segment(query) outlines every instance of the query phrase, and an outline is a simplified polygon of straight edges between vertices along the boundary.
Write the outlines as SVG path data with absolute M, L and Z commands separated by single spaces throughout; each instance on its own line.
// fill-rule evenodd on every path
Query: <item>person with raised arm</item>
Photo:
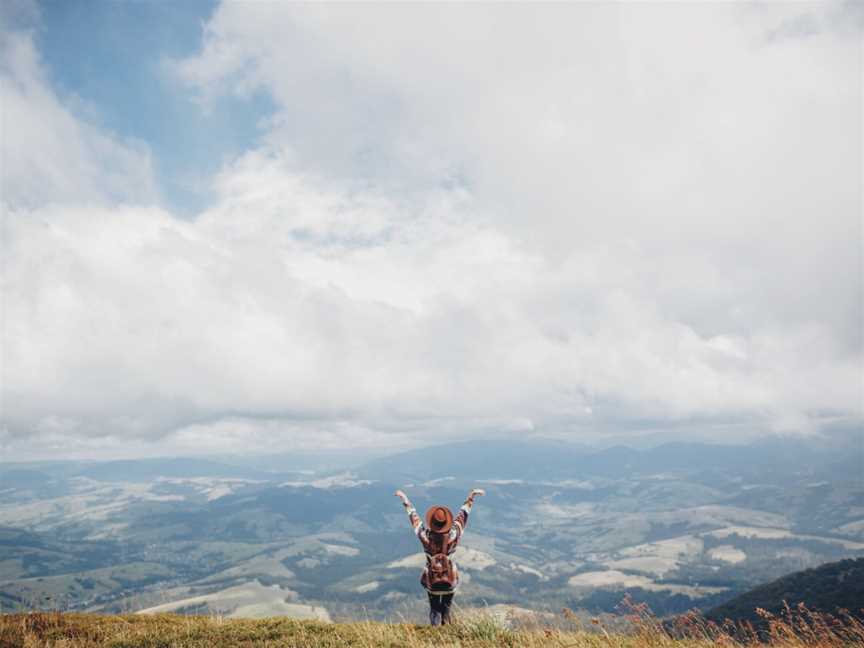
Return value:
M 476 497 L 486 493 L 481 489 L 473 489 L 459 510 L 458 515 L 454 518 L 452 513 L 447 507 L 436 505 L 429 508 L 426 513 L 425 520 L 421 519 L 405 493 L 401 490 L 397 490 L 395 495 L 400 498 L 408 514 L 411 525 L 422 545 L 426 556 L 426 563 L 421 576 L 421 584 L 427 591 L 430 607 L 430 623 L 435 626 L 450 623 L 450 610 L 456 588 L 459 582 L 458 570 L 450 558 L 459 543 Z

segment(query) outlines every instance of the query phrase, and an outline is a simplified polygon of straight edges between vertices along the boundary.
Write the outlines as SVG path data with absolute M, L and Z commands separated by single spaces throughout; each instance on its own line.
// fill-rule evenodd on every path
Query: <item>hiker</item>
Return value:
M 427 591 L 430 607 L 430 623 L 434 626 L 450 623 L 450 610 L 455 590 L 459 582 L 458 572 L 450 557 L 459 543 L 476 496 L 484 495 L 485 491 L 481 489 L 472 489 L 455 519 L 449 509 L 444 506 L 431 506 L 426 513 L 425 522 L 421 519 L 405 493 L 398 489 L 395 494 L 400 499 L 408 514 L 412 526 L 423 547 L 426 557 L 426 563 L 421 578 L 421 583 Z

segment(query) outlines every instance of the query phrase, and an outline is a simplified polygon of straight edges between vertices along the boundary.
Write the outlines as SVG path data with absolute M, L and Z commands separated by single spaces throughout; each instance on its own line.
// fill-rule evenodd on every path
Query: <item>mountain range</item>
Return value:
M 456 560 L 464 576 L 459 599 L 466 605 L 517 605 L 543 612 L 567 607 L 590 614 L 612 611 L 625 594 L 646 602 L 660 615 L 715 607 L 754 587 L 795 571 L 864 555 L 864 496 L 860 452 L 855 445 L 806 439 L 732 447 L 680 442 L 641 450 L 622 446 L 598 449 L 555 441 L 492 441 L 445 445 L 384 456 L 302 456 L 266 459 L 223 457 L 0 465 L 0 610 L 40 607 L 112 612 L 155 608 L 251 615 L 281 614 L 334 618 L 418 618 L 424 603 L 418 581 L 423 559 L 394 491 L 402 487 L 421 511 L 435 502 L 458 508 L 470 488 L 481 485 L 488 493 L 477 502 Z

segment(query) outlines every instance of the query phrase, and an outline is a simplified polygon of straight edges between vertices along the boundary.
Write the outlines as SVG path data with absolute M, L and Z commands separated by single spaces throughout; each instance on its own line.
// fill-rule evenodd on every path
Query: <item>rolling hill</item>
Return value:
M 757 626 L 765 626 L 764 618 L 755 612 L 758 607 L 776 616 L 782 616 L 785 603 L 793 608 L 802 602 L 811 610 L 834 614 L 839 610 L 848 610 L 849 614 L 864 621 L 864 558 L 837 561 L 790 574 L 742 594 L 709 611 L 705 617 L 719 623 L 726 619 L 749 622 Z

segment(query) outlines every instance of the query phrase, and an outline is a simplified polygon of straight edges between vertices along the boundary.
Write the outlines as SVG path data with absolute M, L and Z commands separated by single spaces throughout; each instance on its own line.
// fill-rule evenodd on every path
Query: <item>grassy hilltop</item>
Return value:
M 638 615 L 629 617 L 629 629 L 611 631 L 598 624 L 585 629 L 534 628 L 519 630 L 506 629 L 489 617 L 474 618 L 443 628 L 374 622 L 331 624 L 315 621 L 300 621 L 277 617 L 259 620 L 225 619 L 218 617 L 172 615 L 97 615 L 51 612 L 0 615 L 0 648 L 232 648 L 246 646 L 329 648 L 358 647 L 416 648 L 449 646 L 467 648 L 496 648 L 500 646 L 532 648 L 629 647 L 693 648 L 717 645 L 772 646 L 779 648 L 809 646 L 824 648 L 846 646 L 864 646 L 864 625 L 853 620 L 843 627 L 833 627 L 833 618 L 799 610 L 786 620 L 774 619 L 768 640 L 760 642 L 755 636 L 744 633 L 734 639 L 722 633 L 719 627 L 696 619 L 686 619 L 679 629 L 691 638 L 672 638 L 655 619 Z

